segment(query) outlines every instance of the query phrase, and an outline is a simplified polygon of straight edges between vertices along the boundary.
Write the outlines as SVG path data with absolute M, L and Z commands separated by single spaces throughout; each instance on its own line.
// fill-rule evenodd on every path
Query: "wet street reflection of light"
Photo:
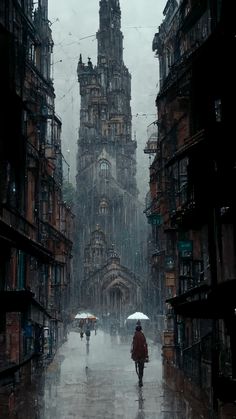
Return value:
M 62 419 L 127 419 L 190 419 L 196 416 L 186 416 L 188 411 L 188 405 L 181 397 L 164 386 L 162 380 L 162 364 L 159 347 L 148 340 L 150 361 L 146 366 L 144 372 L 143 387 L 139 388 L 134 364 L 130 356 L 130 350 L 132 335 L 128 337 L 126 342 L 117 335 L 111 336 L 98 329 L 97 334 L 93 332 L 88 346 L 85 339 L 81 340 L 78 333 L 71 332 L 67 341 L 60 350 L 57 357 L 62 360 L 61 364 L 55 359 L 56 366 L 47 374 L 45 382 L 45 408 L 40 419 L 49 419 L 53 418 Z

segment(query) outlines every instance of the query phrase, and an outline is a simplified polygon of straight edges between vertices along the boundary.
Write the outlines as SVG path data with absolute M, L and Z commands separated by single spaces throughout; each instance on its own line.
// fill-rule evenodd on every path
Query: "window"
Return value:
M 106 108 L 102 108 L 101 113 L 101 118 L 102 120 L 106 120 Z
M 20 290 L 25 288 L 26 278 L 26 257 L 25 253 L 19 250 L 18 252 L 17 267 L 17 288 L 20 289 Z
M 221 99 L 215 99 L 214 105 L 215 111 L 215 118 L 216 122 L 221 122 L 222 118 L 222 112 Z
M 103 198 L 99 205 L 99 214 L 104 215 L 108 214 L 109 210 L 109 206 L 106 200 L 104 199 Z
M 6 328 L 6 313 L 0 313 L 0 334 L 5 332 Z
M 110 166 L 109 162 L 105 160 L 101 160 L 99 163 L 100 173 L 103 177 L 108 177 L 110 170 Z

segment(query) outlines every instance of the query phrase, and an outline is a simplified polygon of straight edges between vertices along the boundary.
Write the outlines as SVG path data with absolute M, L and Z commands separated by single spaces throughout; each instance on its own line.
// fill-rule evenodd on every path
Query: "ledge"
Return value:
M 171 304 L 177 314 L 183 315 L 184 317 L 197 318 L 219 319 L 228 318 L 235 316 L 235 303 L 236 283 L 236 279 L 232 279 L 218 284 L 213 288 L 206 284 L 202 284 L 182 294 L 170 299 L 166 300 L 169 304 Z

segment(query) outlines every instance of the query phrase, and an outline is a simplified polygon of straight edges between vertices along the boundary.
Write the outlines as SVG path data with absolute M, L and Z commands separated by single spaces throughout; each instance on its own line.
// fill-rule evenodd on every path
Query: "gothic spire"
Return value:
M 123 35 L 121 31 L 121 13 L 119 0 L 100 0 L 100 8 L 99 12 L 100 16 L 100 20 L 99 31 L 97 32 L 98 46 L 98 61 L 102 57 L 106 57 L 107 61 L 110 60 L 119 64 L 123 63 Z
M 120 4 L 119 0 L 100 0 L 100 7 L 106 5 L 108 5 L 112 7 L 113 8 L 119 8 L 120 10 Z

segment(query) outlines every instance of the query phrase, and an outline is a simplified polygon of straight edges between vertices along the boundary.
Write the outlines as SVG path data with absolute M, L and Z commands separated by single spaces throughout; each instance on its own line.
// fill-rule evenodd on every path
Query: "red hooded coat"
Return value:
M 132 351 L 132 359 L 135 361 L 142 360 L 140 361 L 145 361 L 148 356 L 148 351 L 146 339 L 142 331 L 136 331 L 133 338 L 131 353 Z

